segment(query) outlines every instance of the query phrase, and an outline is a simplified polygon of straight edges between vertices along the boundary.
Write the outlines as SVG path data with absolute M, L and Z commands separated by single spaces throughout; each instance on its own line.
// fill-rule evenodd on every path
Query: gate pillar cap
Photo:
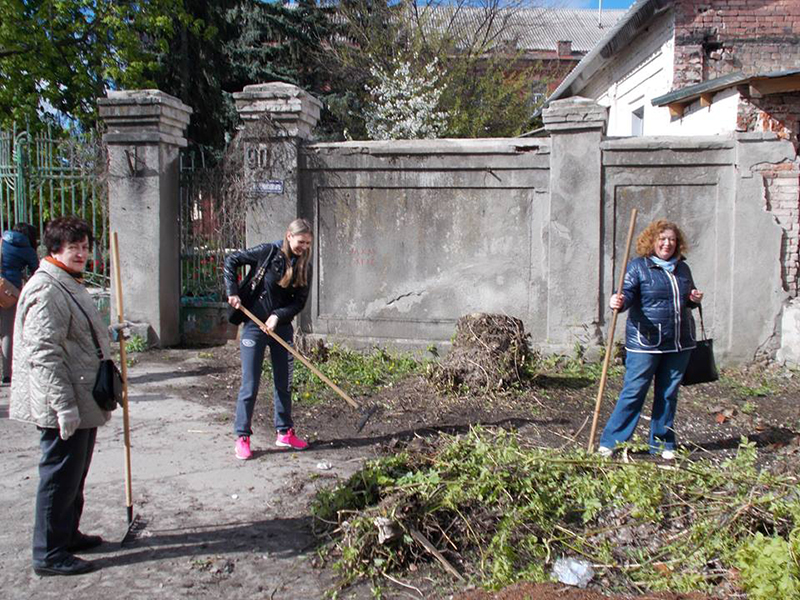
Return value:
M 104 138 L 108 143 L 143 143 L 162 142 L 182 146 L 188 145 L 184 133 L 189 123 L 192 109 L 175 97 L 156 89 L 122 90 L 108 92 L 108 97 L 98 99 L 99 115 L 108 128 Z
M 545 129 L 550 132 L 574 130 L 597 129 L 605 130 L 608 119 L 608 108 L 602 106 L 592 99 L 577 96 L 554 101 L 542 113 Z
M 237 110 L 241 118 L 245 123 L 257 121 L 265 115 L 269 115 L 273 120 L 281 124 L 285 130 L 285 135 L 308 138 L 319 119 L 322 103 L 308 92 L 294 85 L 281 82 L 271 82 L 246 86 L 242 91 L 233 94 Z

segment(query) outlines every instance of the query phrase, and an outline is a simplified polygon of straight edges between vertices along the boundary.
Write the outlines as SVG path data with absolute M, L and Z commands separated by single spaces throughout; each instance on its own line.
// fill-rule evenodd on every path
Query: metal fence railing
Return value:
M 108 288 L 110 279 L 107 197 L 105 166 L 105 150 L 99 138 L 90 135 L 72 136 L 57 136 L 49 130 L 32 134 L 31 130 L 14 128 L 0 131 L 0 231 L 5 231 L 21 221 L 37 227 L 41 241 L 45 225 L 52 218 L 72 214 L 84 218 L 92 225 L 95 237 L 94 253 L 87 265 L 87 279 L 90 285 Z
M 221 302 L 225 300 L 223 275 L 223 265 L 226 254 L 232 250 L 243 247 L 245 237 L 244 228 L 244 215 L 232 207 L 223 164 L 209 164 L 200 151 L 187 150 L 181 153 L 180 168 L 180 212 L 181 230 L 180 239 L 181 293 L 183 303 L 210 302 Z

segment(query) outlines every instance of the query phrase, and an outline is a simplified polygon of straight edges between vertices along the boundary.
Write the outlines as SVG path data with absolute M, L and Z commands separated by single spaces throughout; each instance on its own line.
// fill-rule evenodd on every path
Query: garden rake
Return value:
M 613 343 L 616 324 L 619 310 L 614 309 L 612 313 L 612 319 L 608 333 L 608 337 L 599 388 L 597 396 L 589 438 L 587 450 L 591 453 L 593 450 L 600 408 L 607 379 L 608 370 L 613 350 Z M 631 213 L 631 217 L 624 258 L 620 275 L 617 293 L 622 295 L 625 276 L 635 224 L 637 213 L 637 209 L 633 208 Z
M 377 404 L 370 407 L 363 407 L 341 389 L 319 370 L 306 358 L 272 331 L 267 328 L 264 322 L 257 318 L 252 312 L 242 305 L 238 308 L 258 326 L 275 340 L 317 376 L 350 405 L 358 411 L 361 416 L 357 424 L 356 431 L 360 432 L 368 421 L 377 410 Z
M 122 402 L 123 416 L 124 446 L 125 484 L 127 523 L 128 527 L 125 535 L 121 541 L 121 545 L 131 542 L 145 526 L 146 522 L 133 513 L 132 486 L 131 478 L 130 427 L 128 399 L 128 383 L 125 339 L 123 334 L 120 330 L 119 340 L 121 371 L 123 386 Z M 113 275 L 115 282 L 115 290 L 118 318 L 120 324 L 125 324 L 123 308 L 122 289 L 117 232 L 112 232 L 111 241 L 111 247 L 113 266 Z

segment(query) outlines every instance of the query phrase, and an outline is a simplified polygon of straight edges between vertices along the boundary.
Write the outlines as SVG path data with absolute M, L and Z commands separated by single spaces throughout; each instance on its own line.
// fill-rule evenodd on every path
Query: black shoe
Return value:
M 96 569 L 94 564 L 74 556 L 69 555 L 63 559 L 33 567 L 34 573 L 40 576 L 56 576 L 61 575 L 65 576 L 82 574 L 90 572 Z
M 4 384 L 10 384 L 11 382 L 11 377 L 9 376 L 4 376 L 2 379 L 1 383 Z
M 67 547 L 67 551 L 75 553 L 90 550 L 95 548 L 103 544 L 103 540 L 101 536 L 97 535 L 87 535 L 79 532 L 75 537 L 74 541 Z

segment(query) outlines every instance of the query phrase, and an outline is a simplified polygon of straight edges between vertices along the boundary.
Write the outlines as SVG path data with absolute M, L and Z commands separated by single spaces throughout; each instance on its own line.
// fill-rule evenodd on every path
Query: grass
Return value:
M 393 353 L 385 349 L 377 348 L 368 353 L 361 353 L 342 346 L 334 345 L 323 353 L 314 350 L 308 358 L 313 365 L 338 386 L 352 396 L 369 396 L 411 374 L 418 373 L 424 369 L 425 363 L 406 353 Z M 299 361 L 295 360 L 294 369 L 293 391 L 299 400 L 311 405 L 337 396 L 328 386 Z M 271 362 L 265 359 L 263 367 L 263 374 L 271 379 Z
M 525 369 L 533 382 L 543 387 L 581 388 L 596 383 L 601 379 L 603 366 L 603 356 L 597 361 L 591 361 L 586 358 L 585 351 L 581 345 L 577 344 L 573 355 L 551 355 L 532 359 Z M 624 366 L 616 365 L 613 360 L 608 367 L 607 378 L 613 378 L 624 374 Z
M 763 377 L 756 381 L 747 381 L 740 377 L 733 376 L 730 372 L 723 371 L 721 375 L 720 380 L 725 386 L 738 396 L 746 398 L 751 398 L 766 397 L 774 395 L 777 391 L 779 386 L 774 377 Z

